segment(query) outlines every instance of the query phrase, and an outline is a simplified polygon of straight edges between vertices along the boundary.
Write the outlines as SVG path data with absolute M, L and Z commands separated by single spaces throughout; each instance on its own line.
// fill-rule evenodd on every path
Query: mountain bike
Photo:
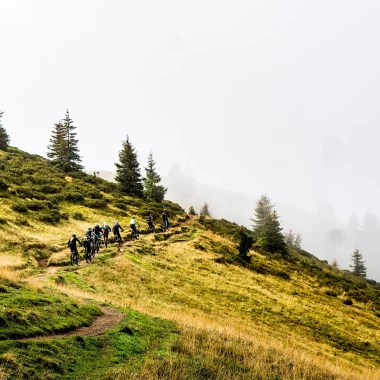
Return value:
M 155 228 L 154 224 L 150 224 L 150 226 L 148 223 L 148 233 L 155 233 Z
M 115 236 L 115 241 L 118 245 L 118 250 L 120 253 L 121 249 L 123 243 L 123 239 L 121 237 L 119 238 L 116 234 Z
M 131 238 L 132 242 L 134 240 L 139 240 L 139 234 L 136 228 L 136 233 L 132 228 L 130 229 L 131 233 Z
M 170 225 L 168 219 L 164 219 L 163 222 L 164 222 L 163 227 L 163 231 L 165 232 L 169 230 L 170 229 Z
M 96 251 L 95 242 L 93 241 L 91 241 L 90 246 L 90 252 L 93 259 L 95 256 Z
M 79 255 L 78 252 L 73 249 L 71 249 L 71 253 L 70 258 L 71 265 L 80 265 Z
M 104 245 L 106 249 L 108 246 L 108 235 L 106 236 L 104 236 Z
M 96 253 L 99 253 L 100 247 L 100 238 L 96 238 L 95 243 L 95 249 Z
M 92 245 L 88 245 L 84 246 L 84 251 L 86 263 L 88 263 L 92 261 L 91 246 Z

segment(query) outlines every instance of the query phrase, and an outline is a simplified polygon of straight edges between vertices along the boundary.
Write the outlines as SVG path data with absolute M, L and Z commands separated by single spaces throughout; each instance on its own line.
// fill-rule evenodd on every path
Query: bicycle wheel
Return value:
M 75 253 L 71 252 L 70 257 L 70 262 L 73 267 L 75 261 L 74 260 L 74 254 Z
M 79 254 L 77 253 L 75 253 L 74 258 L 75 259 L 75 263 L 79 266 L 80 265 Z
M 108 237 L 104 237 L 104 243 L 106 249 L 108 245 Z

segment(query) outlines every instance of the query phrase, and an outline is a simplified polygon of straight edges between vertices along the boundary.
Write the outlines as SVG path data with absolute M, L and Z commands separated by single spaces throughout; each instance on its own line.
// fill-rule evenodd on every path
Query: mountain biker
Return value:
M 102 232 L 102 228 L 98 225 L 100 224 L 96 223 L 93 229 L 94 234 L 96 235 L 99 240 L 100 240 L 100 239 Z
M 120 225 L 118 221 L 117 219 L 114 224 L 112 230 L 114 234 L 116 241 L 122 240 L 120 233 L 120 229 L 123 233 L 124 232 L 123 228 Z
M 77 239 L 76 234 L 72 234 L 72 236 L 68 241 L 68 248 L 70 248 L 71 252 L 75 253 L 78 257 L 80 257 L 79 256 L 76 243 L 77 243 L 77 241 L 82 248 L 82 243 Z
M 107 248 L 108 242 L 109 231 L 110 233 L 111 231 L 111 229 L 107 223 L 108 222 L 104 222 L 103 226 L 101 228 L 104 238 L 104 243 L 106 248 Z
M 140 228 L 140 226 L 137 222 L 134 216 L 133 215 L 130 221 L 130 227 L 131 231 L 133 231 L 136 235 L 137 233 L 136 223 Z
M 164 227 L 165 229 L 169 229 L 169 222 L 168 217 L 169 219 L 170 215 L 166 209 L 165 208 L 162 214 L 162 216 Z
M 148 218 L 147 216 L 148 229 L 153 229 L 154 225 L 154 219 L 152 214 L 149 214 Z

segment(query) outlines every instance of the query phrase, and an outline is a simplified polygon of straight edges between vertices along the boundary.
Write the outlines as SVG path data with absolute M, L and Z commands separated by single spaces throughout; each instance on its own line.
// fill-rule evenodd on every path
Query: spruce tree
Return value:
M 290 248 L 294 248 L 295 238 L 294 234 L 291 228 L 287 234 L 285 234 L 285 239 L 286 245 Z
M 264 251 L 273 253 L 277 252 L 282 253 L 286 253 L 286 245 L 284 237 L 282 233 L 282 229 L 280 225 L 279 218 L 276 211 L 274 210 L 266 217 L 264 222 L 263 227 L 260 238 L 261 238 L 261 245 Z
M 193 216 L 197 215 L 197 214 L 193 206 L 190 206 L 189 210 L 189 214 Z
M 4 112 L 0 111 L 0 150 L 5 150 L 8 148 L 10 141 L 9 135 L 7 133 L 5 129 L 2 125 L 2 116 Z
M 62 163 L 64 158 L 65 146 L 65 138 L 66 134 L 63 126 L 61 122 L 55 124 L 52 133 L 50 140 L 50 145 L 49 143 L 47 157 L 51 159 L 54 165 L 58 166 L 63 168 Z
M 251 260 L 250 256 L 248 256 L 249 250 L 251 249 L 253 242 L 253 237 L 249 235 L 248 234 L 242 226 L 239 232 L 239 243 L 237 247 L 239 254 L 238 254 L 241 259 L 247 262 L 250 262 Z
M 161 178 L 156 171 L 155 166 L 156 164 L 153 158 L 152 152 L 150 153 L 148 159 L 148 164 L 145 169 L 146 173 L 145 178 L 143 178 L 144 192 L 145 197 L 149 199 L 155 200 L 157 202 L 162 202 L 168 189 L 161 185 Z
M 336 269 L 339 269 L 339 265 L 336 259 L 333 259 L 332 263 L 331 264 L 332 267 Z
M 353 253 L 351 257 L 352 262 L 354 264 L 349 266 L 352 268 L 352 273 L 357 276 L 364 277 L 366 277 L 366 269 L 368 269 L 364 266 L 365 260 L 364 262 L 363 257 L 360 253 L 358 248 L 356 248 Z
M 253 228 L 254 234 L 256 238 L 260 237 L 262 235 L 265 223 L 265 221 L 270 214 L 272 213 L 273 207 L 274 207 L 269 198 L 266 194 L 265 194 L 260 197 L 260 198 L 256 205 L 255 212 L 255 218 L 251 219 L 254 223 Z
M 81 158 L 79 154 L 78 141 L 76 137 L 77 133 L 75 132 L 76 128 L 73 124 L 73 120 L 70 117 L 68 109 L 64 118 L 62 124 L 66 135 L 64 139 L 65 145 L 63 161 L 62 165 L 65 172 L 74 172 L 79 171 L 83 169 L 83 166 L 79 163 L 81 163 Z
M 300 232 L 298 232 L 295 238 L 294 244 L 294 248 L 298 251 L 301 251 L 302 249 L 302 238 Z
M 210 212 L 208 203 L 205 202 L 200 211 L 200 216 L 204 216 L 211 217 L 211 212 Z
M 129 139 L 129 136 L 127 136 L 126 140 L 122 142 L 122 149 L 119 153 L 119 162 L 115 164 L 117 169 L 116 172 L 117 174 L 115 179 L 120 185 L 121 189 L 125 194 L 135 196 L 143 196 L 143 188 L 140 171 L 140 167 L 137 158 L 137 154 Z

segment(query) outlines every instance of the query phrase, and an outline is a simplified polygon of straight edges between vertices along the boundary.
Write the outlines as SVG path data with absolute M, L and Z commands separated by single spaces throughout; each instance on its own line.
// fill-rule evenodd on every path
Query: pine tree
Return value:
M 66 134 L 63 126 L 61 122 L 55 124 L 52 133 L 50 140 L 50 145 L 49 143 L 47 157 L 51 159 L 56 166 L 62 167 L 62 165 L 65 149 L 65 138 Z
M 241 259 L 247 262 L 250 262 L 251 260 L 250 256 L 248 256 L 249 250 L 251 249 L 253 242 L 253 237 L 249 235 L 248 234 L 244 229 L 242 226 L 239 232 L 239 243 L 237 247 L 239 254 L 238 254 Z
M 352 268 L 352 273 L 357 276 L 364 277 L 366 277 L 366 269 L 368 269 L 364 266 L 365 260 L 364 262 L 363 257 L 360 253 L 358 248 L 356 248 L 353 253 L 351 257 L 352 262 L 354 264 L 349 266 Z
M 189 214 L 194 216 L 197 215 L 197 214 L 193 206 L 190 206 L 189 210 Z
M 294 244 L 294 248 L 298 251 L 301 251 L 302 249 L 302 238 L 300 232 L 298 232 L 295 238 Z
M 260 198 L 256 205 L 255 212 L 255 218 L 251 219 L 254 223 L 253 228 L 254 234 L 257 238 L 261 236 L 263 232 L 264 225 L 267 218 L 272 212 L 273 208 L 274 207 L 269 198 L 266 194 L 265 194 L 260 197 Z
M 5 129 L 2 125 L 2 116 L 4 112 L 1 112 L 0 110 L 0 150 L 5 150 L 8 148 L 10 141 L 9 135 L 7 133 Z
M 117 170 L 116 169 L 117 174 L 115 180 L 119 183 L 122 190 L 125 194 L 137 196 L 143 196 L 143 188 L 140 171 L 140 167 L 137 158 L 137 154 L 129 139 L 129 136 L 127 136 L 126 140 L 122 142 L 122 149 L 119 153 L 119 162 L 115 163 Z
M 285 239 L 286 245 L 290 248 L 294 248 L 295 238 L 294 234 L 291 228 L 287 234 L 285 234 Z
M 74 172 L 79 171 L 83 169 L 83 166 L 79 163 L 81 163 L 81 158 L 79 154 L 78 141 L 76 138 L 77 133 L 75 132 L 76 128 L 73 124 L 73 120 L 70 117 L 69 112 L 67 109 L 65 117 L 62 124 L 66 135 L 64 139 L 65 145 L 63 161 L 62 165 L 65 172 Z
M 260 236 L 261 240 L 261 245 L 264 251 L 273 253 L 277 252 L 282 253 L 286 253 L 286 245 L 284 237 L 282 233 L 282 229 L 280 225 L 279 218 L 276 211 L 274 210 L 266 217 L 263 225 L 263 229 Z
M 150 153 L 148 159 L 148 164 L 146 168 L 145 167 L 146 175 L 144 179 L 143 177 L 144 193 L 146 198 L 155 200 L 157 202 L 162 202 L 168 189 L 163 186 L 159 184 L 161 183 L 161 178 L 156 171 L 155 166 L 156 164 L 153 158 L 152 152 Z
M 332 267 L 336 269 L 339 269 L 339 265 L 336 259 L 334 259 L 331 264 Z
M 211 212 L 210 212 L 208 203 L 205 202 L 200 211 L 200 216 L 204 216 L 211 217 Z

